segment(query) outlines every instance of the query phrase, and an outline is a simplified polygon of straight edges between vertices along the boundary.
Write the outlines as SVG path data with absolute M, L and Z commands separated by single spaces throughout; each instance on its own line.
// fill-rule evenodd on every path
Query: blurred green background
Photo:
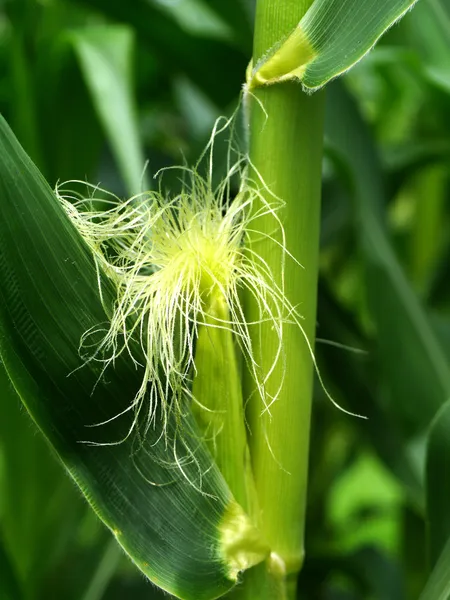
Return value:
M 365 420 L 349 417 L 333 407 L 317 384 L 314 406 L 305 566 L 298 583 L 300 600 L 417 600 L 443 550 L 444 575 L 450 583 L 450 555 L 444 549 L 450 534 L 450 108 L 450 0 L 422 0 L 400 24 L 391 29 L 375 49 L 344 78 L 328 86 L 325 142 L 317 358 L 328 389 L 344 408 L 369 417 Z M 214 119 L 235 110 L 251 52 L 255 0 L 0 0 L 0 110 L 52 186 L 68 179 L 87 180 L 124 196 L 138 192 L 160 167 L 195 161 L 208 139 Z M 99 600 L 163 598 L 127 560 L 87 506 L 20 405 L 4 373 L 0 370 L 0 600 Z

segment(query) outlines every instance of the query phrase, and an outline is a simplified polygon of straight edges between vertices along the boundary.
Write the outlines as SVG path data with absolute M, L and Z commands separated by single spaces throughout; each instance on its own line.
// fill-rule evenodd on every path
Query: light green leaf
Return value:
M 257 62 L 250 76 L 249 86 L 254 87 L 289 80 L 300 80 L 305 88 L 313 90 L 320 88 L 332 79 L 344 73 L 359 61 L 374 45 L 381 36 L 414 5 L 417 0 L 315 0 L 296 28 L 285 40 L 281 40 L 265 55 Z
M 90 93 L 128 191 L 133 196 L 148 187 L 144 179 L 144 159 L 140 139 L 132 86 L 132 60 L 134 39 L 132 30 L 125 26 L 110 25 L 80 29 L 72 34 L 73 44 Z
M 186 407 L 180 435 L 180 424 L 171 413 L 167 425 L 167 445 L 162 438 L 162 424 L 156 421 L 145 436 L 128 435 L 134 415 L 126 411 L 140 386 L 142 373 L 123 352 L 103 374 L 101 362 L 94 360 L 85 363 L 79 356 L 79 341 L 84 332 L 108 320 L 104 306 L 111 306 L 116 294 L 104 281 L 104 305 L 99 298 L 97 274 L 90 253 L 47 184 L 20 146 L 5 121 L 0 119 L 0 355 L 16 390 L 36 423 L 56 451 L 94 509 L 138 567 L 155 583 L 175 596 L 188 600 L 210 600 L 218 597 L 234 585 L 239 570 L 247 568 L 250 562 L 243 546 L 250 528 L 247 518 L 233 499 L 204 444 L 199 438 L 190 410 Z
M 422 593 L 420 596 L 419 600 L 448 600 L 450 597 L 450 539 L 449 539 Z

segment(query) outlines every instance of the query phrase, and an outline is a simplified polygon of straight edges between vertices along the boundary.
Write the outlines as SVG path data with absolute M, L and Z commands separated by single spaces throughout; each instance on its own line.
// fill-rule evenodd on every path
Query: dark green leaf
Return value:
M 4 546 L 2 538 L 0 536 L 0 597 L 4 600 L 21 600 L 25 597 L 22 594 L 18 580 L 12 564 Z
M 355 225 L 366 267 L 367 296 L 378 334 L 379 359 L 388 383 L 390 408 L 397 416 L 407 434 L 417 434 L 423 431 L 450 393 L 450 373 L 445 356 L 416 297 L 407 280 L 389 242 L 384 224 L 383 210 L 385 199 L 379 162 L 365 127 L 353 102 L 342 86 L 334 84 L 330 89 L 327 129 L 328 140 L 336 159 L 345 172 L 355 204 Z
M 445 93 L 450 93 L 450 67 L 448 59 L 450 48 L 450 16 L 444 2 L 440 0 L 429 0 L 419 3 L 411 17 L 409 24 L 411 32 L 411 41 L 419 51 L 424 60 L 423 64 L 425 76 L 435 85 L 442 89 Z
M 80 337 L 90 328 L 108 320 L 98 294 L 96 271 L 90 254 L 42 177 L 21 148 L 3 119 L 0 125 L 0 351 L 9 376 L 31 415 L 55 449 L 97 513 L 140 569 L 156 583 L 171 593 L 187 600 L 214 599 L 234 585 L 221 552 L 219 528 L 230 500 L 229 492 L 206 450 L 199 440 L 189 410 L 184 416 L 182 436 L 175 437 L 176 423 L 173 416 L 168 426 L 169 444 L 161 440 L 161 425 L 150 428 L 144 440 L 131 435 L 125 441 L 133 416 L 125 411 L 138 390 L 142 375 L 123 354 L 103 377 L 101 367 L 93 361 L 83 365 L 78 352 Z M 105 283 L 105 304 L 110 306 L 115 296 Z M 111 419 L 108 425 L 88 427 Z M 176 466 L 183 463 L 183 472 Z
M 429 547 L 432 565 L 435 565 L 447 542 L 450 537 L 450 479 L 448 475 L 450 471 L 450 400 L 440 410 L 433 421 L 429 434 L 428 443 L 426 474 L 427 515 L 429 538 Z
M 132 25 L 140 39 L 163 61 L 168 74 L 184 72 L 200 89 L 206 92 L 217 105 L 223 108 L 236 97 L 244 79 L 249 56 L 227 44 L 220 41 L 201 37 L 194 37 L 182 29 L 169 17 L 146 0 L 135 0 L 131 3 L 126 3 L 121 0 L 79 0 L 80 3 L 101 11 L 110 18 Z M 226 66 L 227 77 L 225 79 L 223 66 Z
M 42 577 L 52 569 L 75 536 L 85 509 L 74 487 L 48 448 L 42 436 L 37 435 L 36 428 L 29 420 L 6 374 L 4 367 L 0 363 L 0 446 L 4 460 L 3 487 L 0 491 L 2 508 L 1 516 L 3 537 L 23 588 L 27 594 L 33 593 Z
M 132 59 L 134 38 L 132 30 L 123 26 L 105 26 L 81 29 L 72 35 L 74 46 L 89 90 L 120 170 L 129 193 L 134 195 L 149 187 L 144 176 L 144 160 L 140 139 L 132 86 Z
M 424 590 L 420 596 L 419 600 L 448 600 L 450 597 L 450 539 L 449 539 L 441 554 L 437 563 L 426 585 Z
M 91 579 L 88 584 L 84 593 L 80 600 L 101 600 L 108 585 L 114 574 L 117 569 L 121 556 L 121 552 L 119 547 L 112 538 L 105 547 L 104 553 Z
M 333 340 L 352 348 L 364 349 L 365 354 L 351 352 L 325 344 L 318 343 L 317 353 L 329 376 L 341 395 L 345 406 L 355 413 L 364 412 L 368 420 L 355 420 L 354 425 L 358 427 L 362 440 L 369 440 L 382 460 L 409 490 L 412 496 L 419 504 L 423 504 L 423 493 L 417 467 L 405 451 L 405 442 L 398 428 L 389 418 L 389 412 L 379 404 L 376 394 L 376 376 L 370 360 L 371 343 L 363 337 L 354 319 L 343 307 L 339 306 L 328 287 L 322 282 L 319 288 L 318 313 L 318 336 L 327 340 Z

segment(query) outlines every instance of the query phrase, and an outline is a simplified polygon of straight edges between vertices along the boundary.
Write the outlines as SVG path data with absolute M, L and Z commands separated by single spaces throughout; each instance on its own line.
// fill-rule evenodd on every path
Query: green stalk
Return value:
M 314 344 L 318 266 L 319 230 L 324 99 L 323 92 L 307 97 L 297 83 L 283 83 L 252 91 L 261 105 L 252 99 L 250 157 L 253 165 L 273 194 L 286 202 L 279 214 L 284 227 L 287 249 L 304 268 L 300 268 L 292 259 L 287 258 L 285 268 L 285 291 L 289 301 L 301 312 L 303 329 L 313 349 Z M 246 374 L 246 394 L 250 399 L 248 406 L 248 421 L 251 429 L 250 442 L 253 469 L 260 511 L 260 528 L 271 549 L 278 572 L 286 571 L 286 598 L 295 598 L 296 579 L 303 562 L 308 459 L 313 372 L 312 358 L 303 334 L 296 326 L 286 324 L 284 330 L 284 359 L 280 360 L 266 387 L 273 395 L 284 375 L 284 383 L 279 397 L 267 413 L 250 374 Z M 259 0 L 257 5 L 254 46 L 254 65 L 271 46 L 284 37 L 296 26 L 311 4 L 313 0 Z M 272 364 L 278 341 L 269 322 L 253 328 L 252 340 L 259 364 L 266 373 Z M 275 273 L 280 275 L 281 248 L 272 241 L 255 234 L 251 245 Z M 282 242 L 281 231 L 274 231 L 273 217 L 260 217 L 255 228 Z M 257 304 L 249 297 L 246 306 L 246 317 L 250 322 L 259 319 Z M 267 193 L 267 203 L 273 201 Z

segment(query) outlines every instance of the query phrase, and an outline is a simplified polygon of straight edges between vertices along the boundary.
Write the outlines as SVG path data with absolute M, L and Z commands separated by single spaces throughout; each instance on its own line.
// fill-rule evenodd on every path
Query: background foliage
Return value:
M 328 387 L 341 406 L 368 417 L 367 421 L 350 417 L 333 408 L 317 385 L 314 406 L 305 568 L 300 577 L 299 598 L 341 600 L 402 600 L 419 598 L 436 563 L 441 571 L 430 580 L 422 599 L 448 598 L 450 517 L 450 218 L 449 186 L 450 130 L 450 1 L 423 0 L 383 38 L 377 48 L 346 76 L 328 87 L 325 160 L 323 166 L 323 204 L 317 357 Z M 128 3 L 117 0 L 3 0 L 0 6 L 0 110 L 52 186 L 67 179 L 86 179 L 122 195 L 137 192 L 159 167 L 195 159 L 204 146 L 215 118 L 234 109 L 251 53 L 253 0 L 138 0 Z M 88 508 L 27 417 L 4 374 L 0 373 L 0 598 L 8 600 L 69 599 L 162 598 L 127 561 Z

